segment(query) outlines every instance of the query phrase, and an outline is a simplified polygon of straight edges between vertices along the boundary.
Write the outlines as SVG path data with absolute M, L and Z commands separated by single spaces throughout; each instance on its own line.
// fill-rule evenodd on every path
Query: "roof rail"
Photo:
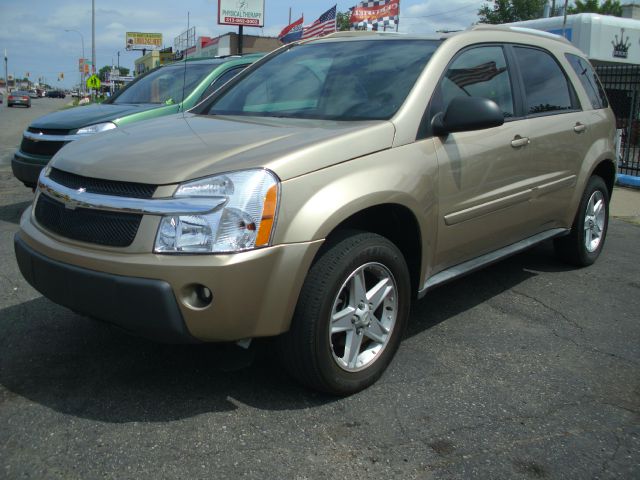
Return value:
M 481 24 L 477 24 L 471 26 L 468 30 L 476 31 L 477 30 L 491 30 L 496 31 L 521 33 L 550 39 L 566 43 L 567 45 L 572 43 L 564 37 L 548 32 L 547 31 L 507 24 L 505 25 Z

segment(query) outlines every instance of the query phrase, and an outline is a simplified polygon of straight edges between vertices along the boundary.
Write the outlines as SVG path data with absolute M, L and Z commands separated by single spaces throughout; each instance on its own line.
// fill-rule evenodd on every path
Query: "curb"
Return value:
M 640 177 L 636 176 L 629 175 L 623 174 L 617 174 L 617 183 L 620 185 L 640 189 Z

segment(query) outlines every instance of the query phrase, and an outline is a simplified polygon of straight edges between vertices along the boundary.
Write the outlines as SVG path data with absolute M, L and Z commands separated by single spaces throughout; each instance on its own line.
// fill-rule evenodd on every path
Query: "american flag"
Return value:
M 305 39 L 318 36 L 322 36 L 336 31 L 336 13 L 337 5 L 335 5 L 324 13 L 314 22 L 303 29 L 302 39 Z
M 449 69 L 446 75 L 450 80 L 454 82 L 457 86 L 461 88 L 478 83 L 486 82 L 492 79 L 498 75 L 506 71 L 506 67 L 497 68 L 496 61 L 490 61 L 473 67 L 457 69 Z

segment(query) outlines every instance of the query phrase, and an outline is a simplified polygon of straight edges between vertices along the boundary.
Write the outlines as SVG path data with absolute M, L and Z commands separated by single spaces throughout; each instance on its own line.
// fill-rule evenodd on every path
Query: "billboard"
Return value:
M 218 0 L 218 24 L 225 25 L 232 25 L 258 27 L 264 27 L 264 0 Z
M 174 42 L 174 51 L 176 54 L 183 51 L 187 50 L 192 47 L 196 45 L 196 37 L 195 26 L 190 28 L 186 31 L 175 37 Z
M 154 50 L 162 48 L 162 34 L 160 33 L 127 32 L 126 33 L 126 50 L 139 50 L 143 49 L 150 50 Z

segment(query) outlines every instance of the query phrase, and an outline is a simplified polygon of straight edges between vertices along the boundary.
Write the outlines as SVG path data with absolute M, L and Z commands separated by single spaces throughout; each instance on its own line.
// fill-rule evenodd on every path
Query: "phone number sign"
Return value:
M 218 24 L 225 25 L 234 25 L 243 26 L 264 27 L 264 0 L 218 0 Z

